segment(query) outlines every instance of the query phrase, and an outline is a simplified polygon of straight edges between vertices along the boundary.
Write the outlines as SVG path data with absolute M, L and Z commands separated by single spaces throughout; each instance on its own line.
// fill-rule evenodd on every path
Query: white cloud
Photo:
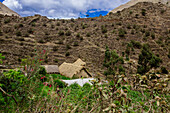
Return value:
M 108 11 L 109 11 L 130 0 L 4 0 L 4 4 L 13 10 L 17 12 L 22 16 L 28 16 L 36 14 L 39 14 L 44 15 L 48 17 L 65 18 L 75 18 L 80 16 L 80 12 L 82 14 L 86 14 L 87 11 L 93 9 Z

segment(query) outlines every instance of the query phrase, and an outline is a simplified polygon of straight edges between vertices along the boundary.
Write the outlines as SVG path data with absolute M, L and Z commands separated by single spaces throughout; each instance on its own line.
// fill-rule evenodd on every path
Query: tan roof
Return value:
M 42 64 L 43 68 L 44 66 L 48 74 L 49 73 L 59 73 L 59 69 L 57 65 L 43 65 Z
M 80 66 L 68 63 L 64 62 L 63 64 L 59 66 L 59 70 L 60 74 L 70 78 L 71 78 L 75 77 L 73 76 L 79 74 L 82 70 L 86 70 L 84 71 L 88 74 L 86 75 L 89 75 L 89 77 L 91 77 L 90 73 L 83 67 L 85 66 Z
M 63 64 L 59 66 L 59 68 L 60 74 L 61 74 L 67 77 L 71 78 L 76 74 L 80 72 L 83 68 L 83 66 L 79 66 L 64 62 Z
M 76 62 L 72 63 L 75 65 L 80 66 L 85 66 L 87 64 L 84 62 L 79 58 Z

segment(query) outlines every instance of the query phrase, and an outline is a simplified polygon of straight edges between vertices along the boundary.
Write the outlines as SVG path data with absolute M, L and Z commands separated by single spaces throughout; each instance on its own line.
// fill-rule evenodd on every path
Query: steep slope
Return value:
M 112 50 L 116 50 L 119 55 L 126 59 L 126 55 L 122 55 L 127 53 L 127 47 L 131 41 L 135 41 L 140 45 L 147 43 L 150 45 L 150 49 L 158 56 L 163 60 L 162 66 L 164 66 L 170 69 L 170 38 L 170 8 L 165 5 L 161 4 L 145 3 L 137 3 L 137 4 L 118 13 L 102 17 L 96 18 L 63 20 L 57 19 L 49 19 L 43 16 L 37 15 L 29 17 L 20 18 L 16 17 L 10 17 L 6 16 L 0 17 L 0 51 L 6 58 L 4 61 L 5 64 L 12 65 L 18 65 L 21 63 L 21 59 L 29 56 L 33 56 L 36 44 L 39 48 L 48 49 L 48 56 L 45 61 L 45 64 L 56 64 L 60 65 L 64 62 L 73 62 L 79 58 L 80 58 L 87 63 L 87 66 L 90 72 L 99 73 L 97 72 L 103 73 L 104 69 L 103 67 L 104 55 L 106 45 Z M 134 73 L 136 70 L 138 58 L 140 52 L 140 48 L 134 46 L 130 51 L 129 58 L 133 63 L 131 66 Z M 123 67 L 128 69 L 131 65 L 126 61 Z
M 15 12 L 14 11 L 10 9 L 6 6 L 0 2 L 0 14 L 5 15 L 13 16 L 11 15 L 18 16 L 19 18 L 20 15 Z
M 140 2 L 146 2 L 159 3 L 159 2 L 167 5 L 170 6 L 170 0 L 133 0 L 129 1 L 129 2 L 118 7 L 108 13 L 108 14 L 111 13 L 116 13 L 117 11 L 121 11 L 126 8 L 128 8 Z

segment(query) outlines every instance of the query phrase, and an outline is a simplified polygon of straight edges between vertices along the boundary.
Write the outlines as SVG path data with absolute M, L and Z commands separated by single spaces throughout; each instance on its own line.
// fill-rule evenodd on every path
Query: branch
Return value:
M 0 89 L 3 93 L 9 97 L 12 97 L 16 104 L 18 105 L 18 103 L 13 95 L 11 95 L 7 93 L 0 87 Z

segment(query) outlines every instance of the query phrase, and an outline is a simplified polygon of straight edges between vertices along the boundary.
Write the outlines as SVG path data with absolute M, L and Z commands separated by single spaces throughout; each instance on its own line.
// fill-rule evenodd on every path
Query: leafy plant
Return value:
M 117 71 L 116 66 L 124 63 L 124 61 L 122 57 L 118 57 L 120 56 L 114 51 L 110 51 L 108 47 L 106 47 L 105 56 L 105 57 L 104 61 L 103 66 L 107 68 L 107 69 L 104 73 L 104 74 L 107 78 L 108 75 L 113 75 L 114 76 L 118 70 Z M 121 72 L 123 71 L 122 67 L 120 66 L 121 69 L 118 71 Z
M 142 50 L 141 49 L 141 54 L 139 56 L 138 65 L 139 63 L 138 67 L 137 72 L 141 74 L 144 74 L 150 70 L 150 69 L 159 67 L 159 66 L 162 61 L 161 59 L 153 54 L 149 48 L 149 45 L 145 44 L 144 43 Z
M 1 52 L 0 55 L 0 64 L 4 63 L 1 61 L 6 58 L 4 57 L 6 56 L 2 56 Z

